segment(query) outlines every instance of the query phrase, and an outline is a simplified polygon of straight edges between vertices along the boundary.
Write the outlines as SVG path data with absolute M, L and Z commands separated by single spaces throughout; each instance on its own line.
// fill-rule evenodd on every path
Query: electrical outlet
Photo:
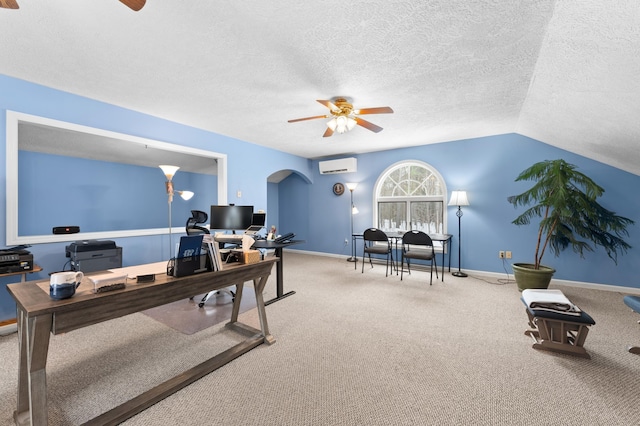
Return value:
M 505 257 L 505 251 L 499 251 L 499 257 L 500 259 L 504 259 Z
M 511 259 L 512 257 L 512 252 L 510 251 L 506 251 L 506 257 L 507 259 Z

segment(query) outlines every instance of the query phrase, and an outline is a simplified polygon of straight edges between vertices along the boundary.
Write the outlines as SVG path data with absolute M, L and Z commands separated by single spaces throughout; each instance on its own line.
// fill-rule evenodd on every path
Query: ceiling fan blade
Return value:
M 339 108 L 332 102 L 328 100 L 317 100 L 317 101 L 331 110 L 339 110 Z
M 358 115 L 369 114 L 373 114 L 394 113 L 393 109 L 387 106 L 387 107 L 366 108 L 358 110 L 354 110 L 354 113 Z
M 374 124 L 362 119 L 358 117 L 356 117 L 354 118 L 357 124 L 368 129 L 369 130 L 374 132 L 377 133 L 383 130 L 384 129 Z
M 13 9 L 19 9 L 19 6 L 16 0 L 0 0 L 0 7 L 4 8 Z
M 124 4 L 131 9 L 135 11 L 137 11 L 141 10 L 144 6 L 146 2 L 146 0 L 119 0 L 120 2 Z
M 288 120 L 289 123 L 291 123 L 308 120 L 323 118 L 327 118 L 330 116 L 325 115 L 322 115 L 318 116 L 307 117 L 303 118 L 295 119 Z
M 328 137 L 332 136 L 334 132 L 332 132 L 334 131 L 330 129 L 332 128 L 327 127 L 327 128 L 324 134 L 323 133 L 323 137 Z

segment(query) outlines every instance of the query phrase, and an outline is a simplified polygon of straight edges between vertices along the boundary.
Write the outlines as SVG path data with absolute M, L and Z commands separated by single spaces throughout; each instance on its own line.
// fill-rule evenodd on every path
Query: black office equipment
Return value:
M 33 270 L 33 256 L 28 250 L 12 248 L 12 249 L 0 250 L 0 274 L 28 271 Z
M 213 230 L 245 230 L 251 226 L 253 215 L 253 206 L 212 205 L 209 218 L 210 220 L 210 224 L 209 228 Z
M 245 230 L 245 234 L 253 236 L 255 235 L 264 227 L 266 219 L 266 213 L 262 212 L 257 213 L 253 213 L 252 218 L 251 225 Z
M 275 239 L 274 241 L 278 243 L 284 243 L 288 242 L 294 238 L 296 234 L 292 233 L 287 233 Z
M 100 271 L 122 267 L 122 248 L 116 246 L 116 242 L 109 240 L 80 240 L 66 246 L 66 257 L 71 258 L 70 263 L 72 270 L 86 272 Z
M 79 233 L 80 231 L 80 227 L 78 226 L 57 226 L 52 229 L 53 234 L 68 234 Z

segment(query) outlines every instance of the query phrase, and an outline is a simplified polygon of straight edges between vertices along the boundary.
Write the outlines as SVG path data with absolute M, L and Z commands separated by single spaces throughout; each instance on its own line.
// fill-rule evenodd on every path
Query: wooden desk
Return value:
M 26 282 L 26 276 L 30 273 L 34 273 L 42 271 L 42 268 L 39 266 L 34 264 L 33 269 L 7 273 L 0 274 L 0 278 L 18 275 L 22 275 L 21 276 L 20 282 Z M 12 325 L 17 322 L 16 318 L 11 318 L 0 322 L 0 335 L 7 334 L 15 332 Z M 12 326 L 9 332 L 4 332 L 3 329 L 4 327 L 8 327 Z
M 39 266 L 34 264 L 32 269 L 30 270 L 25 270 L 14 272 L 0 274 L 0 277 L 4 277 L 17 275 L 21 275 L 21 282 L 26 282 L 26 275 L 30 273 L 34 273 L 42 271 L 42 268 Z
M 84 283 L 72 298 L 59 301 L 52 300 L 41 282 L 30 282 L 8 285 L 7 289 L 16 301 L 18 318 L 19 366 L 17 409 L 14 413 L 15 424 L 47 425 L 47 413 L 46 365 L 50 335 L 63 333 L 186 298 L 192 295 L 236 285 L 237 289 L 230 321 L 227 326 L 249 336 L 246 340 L 119 406 L 91 420 L 86 424 L 118 424 L 263 343 L 273 344 L 276 340 L 269 333 L 263 297 L 263 290 L 273 266 L 278 259 L 272 258 L 257 263 L 229 265 L 222 271 L 209 272 L 178 278 L 157 275 L 154 283 L 128 284 L 125 289 L 97 294 L 90 290 L 82 290 Z M 237 322 L 244 282 L 254 281 L 255 295 L 261 330 Z

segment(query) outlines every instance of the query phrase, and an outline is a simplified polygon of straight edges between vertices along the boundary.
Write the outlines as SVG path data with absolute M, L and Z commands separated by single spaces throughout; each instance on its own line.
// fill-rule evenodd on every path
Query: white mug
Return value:
M 50 277 L 50 297 L 57 300 L 65 299 L 72 297 L 75 293 L 76 289 L 80 284 L 85 275 L 80 271 L 68 271 L 64 272 L 53 273 Z

